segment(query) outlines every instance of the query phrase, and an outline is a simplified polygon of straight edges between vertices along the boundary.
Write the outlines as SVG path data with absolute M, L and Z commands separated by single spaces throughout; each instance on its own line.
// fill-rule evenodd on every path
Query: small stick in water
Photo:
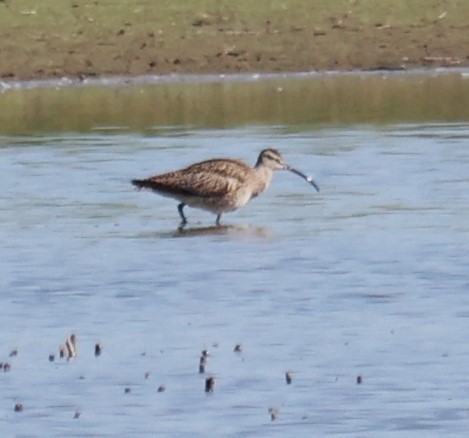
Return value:
M 214 391 L 215 383 L 215 377 L 211 376 L 211 377 L 206 378 L 205 383 L 205 392 L 212 392 Z

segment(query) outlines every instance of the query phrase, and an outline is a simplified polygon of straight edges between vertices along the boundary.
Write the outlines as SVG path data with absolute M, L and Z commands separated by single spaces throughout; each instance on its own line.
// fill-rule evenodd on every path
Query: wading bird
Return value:
M 250 200 L 263 192 L 270 184 L 274 170 L 287 170 L 294 173 L 307 181 L 319 192 L 319 188 L 312 178 L 286 164 L 282 156 L 277 150 L 269 148 L 261 151 L 255 166 L 251 167 L 242 161 L 233 159 L 212 159 L 200 162 L 183 169 L 143 179 L 135 179 L 131 181 L 134 186 L 145 189 L 149 189 L 163 196 L 173 198 L 179 201 L 178 210 L 181 220 L 180 229 L 188 223 L 183 210 L 186 205 L 196 208 L 207 210 L 217 215 L 216 220 L 216 225 L 220 225 L 220 218 L 223 213 L 234 211 L 246 205 Z

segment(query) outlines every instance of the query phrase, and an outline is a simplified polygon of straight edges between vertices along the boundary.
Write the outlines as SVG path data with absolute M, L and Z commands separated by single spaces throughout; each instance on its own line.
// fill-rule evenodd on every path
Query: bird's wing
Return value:
M 195 164 L 184 169 L 152 177 L 142 181 L 141 186 L 160 192 L 171 194 L 178 194 L 187 196 L 210 197 L 222 197 L 228 193 L 236 190 L 245 183 L 247 173 L 252 169 L 242 162 L 235 160 L 210 160 L 204 162 Z

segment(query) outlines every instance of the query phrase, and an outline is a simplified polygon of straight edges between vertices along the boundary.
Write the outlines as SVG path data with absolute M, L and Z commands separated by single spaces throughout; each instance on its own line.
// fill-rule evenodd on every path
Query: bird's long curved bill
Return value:
M 307 181 L 309 183 L 319 192 L 319 187 L 315 182 L 311 176 L 308 176 L 294 168 L 288 167 L 286 167 L 286 170 L 288 170 L 293 173 L 301 177 Z

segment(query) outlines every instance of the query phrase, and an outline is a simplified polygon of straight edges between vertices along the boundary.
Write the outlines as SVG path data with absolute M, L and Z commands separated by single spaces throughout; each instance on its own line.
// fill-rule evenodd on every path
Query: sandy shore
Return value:
M 468 25 L 465 19 L 469 14 L 469 2 L 457 0 L 450 3 L 436 0 L 382 0 L 378 6 L 365 0 L 336 0 L 311 2 L 307 0 L 273 1 L 261 0 L 254 2 L 240 0 L 234 3 L 227 0 L 196 0 L 185 2 L 160 1 L 156 2 L 131 1 L 24 1 L 0 0 L 0 77 L 18 80 L 39 78 L 182 73 L 219 73 L 295 71 L 405 69 L 418 67 L 469 66 Z

